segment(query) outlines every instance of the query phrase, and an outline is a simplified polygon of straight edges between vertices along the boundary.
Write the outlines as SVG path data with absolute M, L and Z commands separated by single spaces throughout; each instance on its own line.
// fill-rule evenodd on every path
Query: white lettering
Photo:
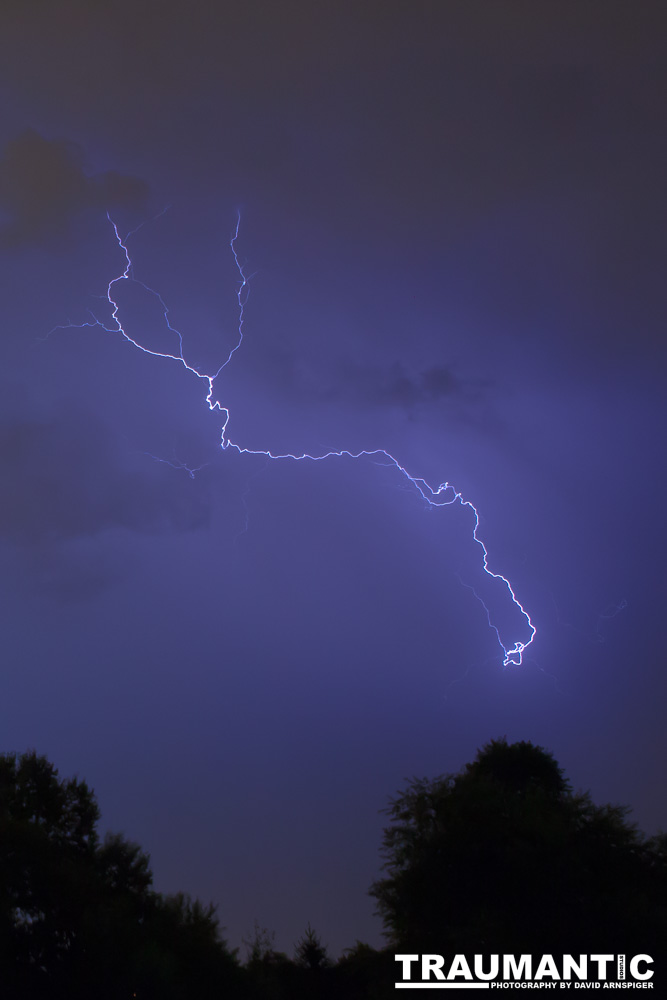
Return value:
M 579 979 L 587 979 L 587 956 L 580 954 L 578 963 L 572 955 L 563 955 L 563 979 L 570 980 L 573 971 Z
M 532 979 L 532 959 L 530 955 L 521 955 L 517 964 L 514 955 L 503 955 L 503 979 L 509 979 L 511 975 L 515 979 L 519 979 L 523 977 L 527 979 Z
M 606 980 L 607 976 L 607 966 L 609 962 L 613 962 L 614 958 L 614 955 L 601 954 L 599 955 L 590 955 L 591 962 L 596 962 L 598 966 L 598 979 L 602 980 Z
M 540 980 L 546 976 L 548 976 L 554 979 L 560 980 L 560 975 L 557 967 L 552 955 L 548 954 L 542 956 L 534 977 L 536 980 Z
M 632 977 L 636 979 L 643 980 L 649 979 L 654 975 L 653 970 L 647 970 L 642 973 L 639 970 L 639 963 L 653 964 L 653 960 L 650 955 L 640 954 L 633 957 L 630 961 L 630 972 Z
M 412 962 L 418 961 L 419 955 L 406 954 L 404 955 L 395 955 L 395 961 L 400 961 L 402 964 L 402 976 L 403 980 L 409 980 L 411 977 L 410 967 Z
M 436 979 L 444 980 L 445 976 L 442 970 L 444 963 L 444 958 L 440 955 L 422 955 L 422 980 L 427 981 L 430 979 L 430 973 L 433 972 Z
M 490 970 L 487 974 L 483 969 L 484 959 L 483 955 L 474 955 L 474 963 L 475 977 L 479 980 L 491 980 L 497 977 L 499 970 L 499 959 L 498 955 L 490 955 Z
M 467 980 L 472 980 L 473 977 L 465 957 L 461 955 L 455 955 L 448 972 L 447 978 L 450 980 L 460 976 Z

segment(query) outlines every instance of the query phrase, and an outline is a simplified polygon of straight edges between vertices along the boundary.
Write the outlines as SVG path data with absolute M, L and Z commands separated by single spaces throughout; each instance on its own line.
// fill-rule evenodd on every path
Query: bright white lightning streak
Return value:
M 214 383 L 243 343 L 245 312 L 249 277 L 245 273 L 236 249 L 240 225 L 239 213 L 230 245 L 240 280 L 237 291 L 238 313 L 238 339 L 225 360 L 212 375 L 200 371 L 186 361 L 182 334 L 169 321 L 169 309 L 160 293 L 134 277 L 132 261 L 126 243 L 136 229 L 123 238 L 113 220 L 109 217 L 118 245 L 124 254 L 126 265 L 123 272 L 108 282 L 106 298 L 111 308 L 112 326 L 105 324 L 92 313 L 92 321 L 79 324 L 67 324 L 71 328 L 99 327 L 110 333 L 117 333 L 143 353 L 179 362 L 188 371 L 207 384 L 206 402 L 210 410 L 219 410 L 224 416 L 221 434 L 222 450 L 233 449 L 240 454 L 260 455 L 273 460 L 318 461 L 336 457 L 348 457 L 352 459 L 382 457 L 410 482 L 427 504 L 432 507 L 448 506 L 457 503 L 470 509 L 474 517 L 473 540 L 481 548 L 483 569 L 486 574 L 504 585 L 514 604 L 526 621 L 530 637 L 524 642 L 517 640 L 510 646 L 504 645 L 497 626 L 492 622 L 489 609 L 472 587 L 473 592 L 485 609 L 489 625 L 495 633 L 504 655 L 503 666 L 520 665 L 525 651 L 535 638 L 536 630 L 528 613 L 516 596 L 510 582 L 505 576 L 490 569 L 488 563 L 488 550 L 478 534 L 480 523 L 479 513 L 473 503 L 465 498 L 447 481 L 433 488 L 424 479 L 411 475 L 397 459 L 384 449 L 361 450 L 356 452 L 345 449 L 327 451 L 321 454 L 295 453 L 275 454 L 269 450 L 247 448 L 233 441 L 226 435 L 231 412 L 214 397 Z M 125 281 L 137 284 L 156 299 L 162 310 L 166 326 L 177 338 L 178 354 L 148 349 L 129 334 L 122 324 L 119 316 L 120 306 L 114 295 L 114 287 Z M 196 471 L 181 463 L 166 462 L 176 468 L 184 468 L 193 478 Z

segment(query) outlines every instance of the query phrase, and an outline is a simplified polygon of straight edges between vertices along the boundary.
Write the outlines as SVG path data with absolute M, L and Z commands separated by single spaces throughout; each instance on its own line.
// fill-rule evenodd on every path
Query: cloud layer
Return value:
M 67 234 L 73 222 L 87 212 L 120 209 L 139 210 L 145 202 L 148 194 L 148 185 L 138 177 L 111 171 L 90 175 L 86 173 L 84 153 L 77 144 L 63 140 L 48 140 L 31 129 L 7 143 L 0 165 L 0 210 L 2 217 L 0 228 L 0 247 L 8 248 L 43 244 Z

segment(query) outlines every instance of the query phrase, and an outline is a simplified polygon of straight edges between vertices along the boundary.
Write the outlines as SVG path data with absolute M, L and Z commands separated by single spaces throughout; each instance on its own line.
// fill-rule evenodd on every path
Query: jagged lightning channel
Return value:
M 489 626 L 494 631 L 503 654 L 503 666 L 520 665 L 525 651 L 535 639 L 536 629 L 529 615 L 517 597 L 509 580 L 489 567 L 487 547 L 479 536 L 480 518 L 477 508 L 447 481 L 433 487 L 422 478 L 414 476 L 390 453 L 384 449 L 376 449 L 353 451 L 343 448 L 318 454 L 300 453 L 276 454 L 267 449 L 248 448 L 232 440 L 227 433 L 231 412 L 214 396 L 214 384 L 243 343 L 245 314 L 250 276 L 246 274 L 236 248 L 240 227 L 240 214 L 238 214 L 234 231 L 229 244 L 239 277 L 237 292 L 238 313 L 237 340 L 220 366 L 211 375 L 201 371 L 186 361 L 182 333 L 171 324 L 168 307 L 160 293 L 136 278 L 127 243 L 137 229 L 122 237 L 115 222 L 108 216 L 118 245 L 124 255 L 125 269 L 108 283 L 106 297 L 111 310 L 111 323 L 105 323 L 90 310 L 91 320 L 78 324 L 70 323 L 58 326 L 53 329 L 97 327 L 111 333 L 117 333 L 139 350 L 152 356 L 178 362 L 191 374 L 205 383 L 207 405 L 211 411 L 219 410 L 223 417 L 221 433 L 221 446 L 223 450 L 232 449 L 242 455 L 260 455 L 275 461 L 322 461 L 332 458 L 348 457 L 353 459 L 382 457 L 406 479 L 430 507 L 450 506 L 457 503 L 471 511 L 474 524 L 471 537 L 481 550 L 483 571 L 490 577 L 500 582 L 506 589 L 512 601 L 525 620 L 529 637 L 526 641 L 516 640 L 510 645 L 505 644 L 487 606 L 474 589 L 470 588 L 485 609 Z M 167 327 L 176 338 L 179 350 L 175 353 L 150 349 L 128 334 L 120 319 L 120 306 L 115 296 L 117 286 L 124 282 L 130 282 L 140 286 L 159 303 Z M 190 468 L 182 462 L 157 459 L 176 468 L 183 469 L 193 477 L 198 470 Z

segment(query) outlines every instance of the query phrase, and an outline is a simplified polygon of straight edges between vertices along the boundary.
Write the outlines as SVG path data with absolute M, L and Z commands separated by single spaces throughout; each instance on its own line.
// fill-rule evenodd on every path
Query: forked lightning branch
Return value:
M 123 254 L 125 265 L 122 271 L 108 283 L 106 297 L 111 311 L 109 321 L 104 321 L 91 313 L 91 320 L 82 323 L 62 325 L 53 329 L 94 327 L 121 336 L 138 350 L 153 357 L 178 363 L 192 376 L 204 382 L 205 403 L 211 411 L 219 411 L 222 416 L 221 445 L 223 450 L 231 449 L 242 455 L 257 455 L 276 461 L 313 462 L 346 457 L 357 459 L 382 459 L 407 481 L 429 507 L 445 507 L 457 504 L 469 511 L 471 537 L 479 552 L 484 573 L 506 592 L 511 604 L 519 611 L 519 620 L 523 622 L 523 635 L 517 638 L 505 638 L 505 630 L 495 623 L 488 607 L 473 588 L 473 592 L 484 608 L 490 628 L 494 631 L 502 653 L 503 666 L 520 665 L 525 651 L 535 639 L 536 630 L 527 611 L 517 597 L 509 580 L 503 575 L 490 568 L 487 548 L 479 535 L 480 519 L 477 508 L 447 481 L 433 485 L 409 472 L 401 462 L 385 449 L 351 451 L 344 447 L 314 454 L 299 451 L 276 454 L 267 449 L 249 448 L 231 438 L 229 432 L 231 417 L 228 407 L 217 397 L 216 382 L 243 343 L 245 315 L 249 280 L 236 249 L 240 224 L 240 215 L 229 245 L 239 277 L 236 295 L 238 306 L 238 321 L 234 345 L 219 366 L 212 372 L 201 371 L 187 360 L 183 335 L 172 325 L 167 304 L 159 293 L 135 277 L 134 268 L 128 249 L 128 239 L 137 229 L 122 238 L 115 223 L 110 219 L 118 246 Z M 144 345 L 137 335 L 129 332 L 127 321 L 121 319 L 118 291 L 124 283 L 132 283 L 139 286 L 159 304 L 167 330 L 175 337 L 177 348 L 175 352 L 153 350 Z M 192 476 L 198 470 L 186 469 Z

